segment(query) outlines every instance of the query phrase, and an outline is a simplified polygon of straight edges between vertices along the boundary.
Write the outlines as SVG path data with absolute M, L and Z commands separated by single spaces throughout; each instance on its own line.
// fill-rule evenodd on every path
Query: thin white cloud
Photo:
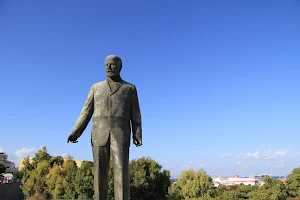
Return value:
M 5 152 L 4 148 L 0 147 L 0 152 Z
M 206 164 L 202 163 L 198 163 L 192 160 L 187 163 L 182 165 L 183 168 L 191 168 L 197 170 L 200 168 L 203 168 L 207 166 Z
M 228 154 L 226 153 L 224 153 L 219 157 L 223 158 L 228 157 Z
M 262 153 L 261 153 L 258 151 L 251 153 L 247 153 L 243 154 L 241 153 L 237 155 L 237 157 L 245 159 L 258 159 L 267 160 L 275 158 L 279 156 L 286 156 L 290 150 L 291 149 L 287 149 L 283 150 L 280 150 L 273 153 L 272 150 L 268 150 Z
M 279 164 L 281 165 L 274 165 L 275 168 L 282 168 L 286 165 L 283 164 Z
M 207 166 L 206 164 L 198 164 L 199 167 L 203 168 Z
M 260 154 L 257 150 L 257 152 L 251 153 L 242 154 L 238 154 L 237 157 L 245 159 L 259 159 L 260 158 Z
M 240 158 L 244 156 L 242 155 L 244 154 L 240 153 L 235 156 Z
M 186 164 L 181 165 L 186 168 L 192 168 L 194 165 L 194 161 L 190 160 L 192 161 L 190 161 Z
M 291 149 L 290 148 L 285 150 L 280 150 L 274 153 L 275 156 L 286 156 L 287 154 Z
M 29 148 L 25 147 L 21 149 L 16 151 L 15 154 L 18 158 L 23 158 L 31 155 L 37 151 L 35 148 Z
M 267 152 L 262 153 L 262 154 L 261 158 L 267 160 L 271 159 L 276 157 L 277 156 L 272 154 L 272 150 L 268 149 L 270 150 L 265 151 Z
M 297 153 L 298 156 L 300 156 L 300 149 Z
M 237 162 L 236 165 L 241 165 L 241 162 Z

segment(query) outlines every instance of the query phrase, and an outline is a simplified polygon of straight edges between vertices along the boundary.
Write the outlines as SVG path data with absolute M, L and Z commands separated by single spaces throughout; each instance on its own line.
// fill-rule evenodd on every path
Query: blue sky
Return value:
M 245 176 L 254 173 L 271 173 L 276 176 L 290 173 L 292 169 L 300 166 L 300 108 L 299 104 L 300 100 L 300 4 L 296 1 L 259 0 L 243 1 L 236 0 L 218 1 L 214 0 L 166 1 L 103 1 L 55 0 L 51 1 L 29 0 L 2 0 L 0 11 L 0 103 L 1 139 L 0 148 L 8 153 L 11 160 L 18 162 L 19 157 L 31 155 L 43 145 L 47 146 L 49 153 L 56 155 L 71 154 L 76 160 L 92 160 L 90 141 L 91 122 L 77 144 L 67 144 L 66 141 L 82 107 L 91 85 L 106 78 L 104 71 L 104 58 L 110 54 L 118 54 L 123 60 L 122 79 L 137 85 L 143 120 L 143 146 L 138 148 L 131 146 L 131 159 L 150 156 L 171 171 L 174 178 L 183 170 L 190 168 L 198 169 L 202 167 L 211 175 L 228 175 L 239 174 Z

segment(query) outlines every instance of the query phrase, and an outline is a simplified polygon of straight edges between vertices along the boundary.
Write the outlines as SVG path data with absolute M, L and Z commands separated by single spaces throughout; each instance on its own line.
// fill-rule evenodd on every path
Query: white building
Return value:
M 0 163 L 3 163 L 7 161 L 8 155 L 4 152 L 0 152 Z
M 248 185 L 259 185 L 259 180 L 251 177 L 246 178 L 242 178 L 237 175 L 232 176 L 234 177 L 224 178 L 226 177 L 221 177 L 213 178 L 213 182 L 215 187 L 217 187 L 221 185 L 227 186 L 234 185 L 241 185 L 239 184 Z
M 15 164 L 14 162 L 8 161 L 8 155 L 4 152 L 0 152 L 0 164 L 2 164 L 6 169 L 5 173 L 12 173 L 12 174 L 18 171 L 16 167 L 15 168 Z

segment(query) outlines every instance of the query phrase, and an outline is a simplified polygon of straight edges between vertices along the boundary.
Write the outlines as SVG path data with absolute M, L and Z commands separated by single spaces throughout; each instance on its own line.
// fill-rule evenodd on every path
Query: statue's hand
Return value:
M 74 135 L 72 133 L 68 138 L 67 143 L 71 142 L 72 143 L 77 143 L 78 142 L 77 139 L 79 138 Z
M 142 140 L 137 138 L 133 138 L 133 142 L 136 146 L 137 147 L 142 146 Z

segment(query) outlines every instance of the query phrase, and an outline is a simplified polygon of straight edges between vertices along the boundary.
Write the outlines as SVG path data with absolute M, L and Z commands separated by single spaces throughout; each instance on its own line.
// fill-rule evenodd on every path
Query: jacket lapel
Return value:
M 123 81 L 117 82 L 116 81 L 116 85 L 112 90 L 110 87 L 108 80 L 106 80 L 107 85 L 109 92 L 110 90 L 110 95 L 112 95 L 117 92 L 122 85 L 123 83 Z
M 115 87 L 114 88 L 111 92 L 111 95 L 117 92 L 122 85 L 122 82 L 117 82 Z
M 111 91 L 107 78 L 105 81 L 105 86 L 104 84 L 105 88 L 105 92 L 109 95 L 111 92 Z

